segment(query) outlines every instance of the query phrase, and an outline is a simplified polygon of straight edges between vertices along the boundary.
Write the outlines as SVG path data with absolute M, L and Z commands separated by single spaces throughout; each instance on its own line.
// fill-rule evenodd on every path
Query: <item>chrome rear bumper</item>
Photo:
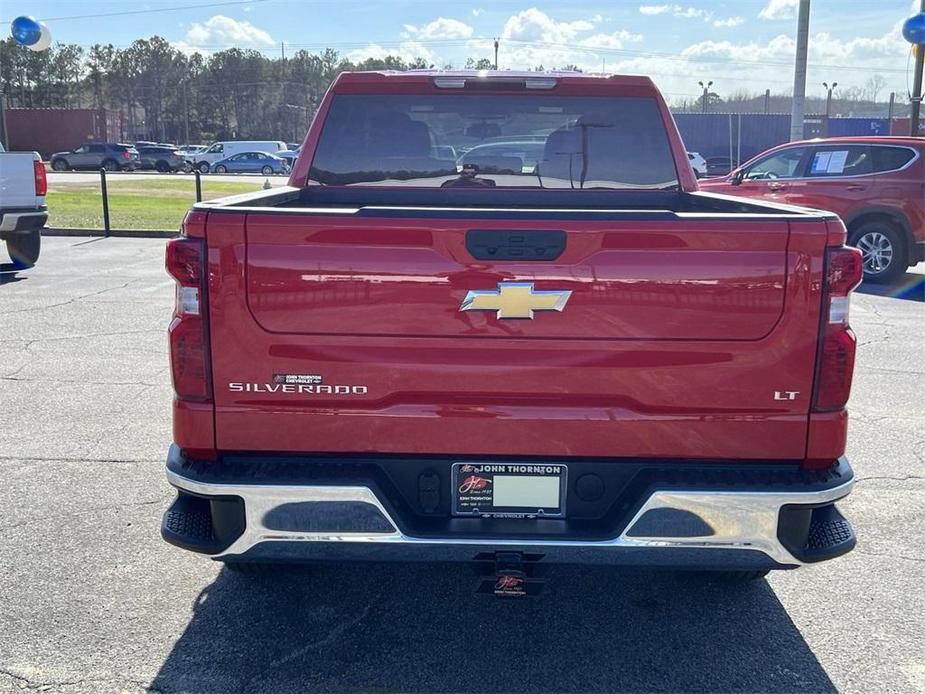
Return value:
M 167 468 L 168 482 L 182 492 L 201 499 L 240 498 L 243 502 L 243 531 L 226 547 L 215 552 L 200 550 L 218 560 L 236 557 L 263 559 L 418 559 L 435 561 L 472 558 L 478 552 L 505 550 L 541 553 L 552 561 L 589 561 L 593 563 L 729 566 L 742 564 L 741 557 L 775 568 L 793 567 L 808 563 L 791 552 L 779 536 L 783 507 L 823 508 L 837 514 L 832 503 L 846 496 L 852 490 L 853 478 L 824 490 L 736 491 L 654 490 L 617 537 L 604 540 L 544 539 L 498 539 L 465 536 L 419 537 L 407 535 L 373 490 L 366 486 L 286 485 L 202 482 Z M 841 554 L 853 547 L 854 537 L 849 524 L 838 514 L 839 529 L 809 528 L 810 534 L 828 536 L 849 533 L 850 545 Z M 371 520 L 331 530 L 331 513 L 340 518 L 367 518 Z M 292 509 L 300 509 L 298 528 L 278 521 Z M 185 547 L 166 534 L 164 539 Z

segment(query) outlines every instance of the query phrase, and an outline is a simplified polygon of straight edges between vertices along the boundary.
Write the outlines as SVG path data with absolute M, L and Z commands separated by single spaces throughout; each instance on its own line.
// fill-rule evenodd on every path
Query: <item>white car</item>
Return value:
M 704 157 L 703 157 L 697 152 L 687 152 L 688 157 L 692 168 L 697 178 L 705 177 L 707 173 L 707 163 Z

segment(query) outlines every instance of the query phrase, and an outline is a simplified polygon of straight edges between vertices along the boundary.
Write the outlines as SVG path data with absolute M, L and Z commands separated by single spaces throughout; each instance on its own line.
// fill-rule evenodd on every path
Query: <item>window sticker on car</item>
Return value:
M 839 174 L 844 172 L 848 154 L 847 150 L 819 152 L 815 154 L 811 169 L 812 174 Z

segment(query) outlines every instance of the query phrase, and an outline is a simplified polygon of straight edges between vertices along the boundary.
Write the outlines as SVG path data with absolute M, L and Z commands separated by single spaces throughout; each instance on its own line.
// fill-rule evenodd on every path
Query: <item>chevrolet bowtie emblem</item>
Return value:
M 533 283 L 523 282 L 500 282 L 497 290 L 473 290 L 468 292 L 460 307 L 460 311 L 495 311 L 497 319 L 532 319 L 535 311 L 563 311 L 572 291 L 535 291 Z

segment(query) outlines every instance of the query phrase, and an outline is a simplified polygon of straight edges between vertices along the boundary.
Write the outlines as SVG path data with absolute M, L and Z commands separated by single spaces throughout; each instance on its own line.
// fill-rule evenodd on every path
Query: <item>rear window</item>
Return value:
M 660 189 L 678 187 L 677 175 L 663 120 L 654 98 L 618 97 L 580 97 L 435 94 L 431 95 L 337 95 L 328 113 L 310 171 L 310 182 L 326 185 L 384 185 L 418 187 L 641 188 Z
M 131 145 L 121 144 L 113 144 L 110 148 L 116 151 L 128 151 L 132 147 Z
M 899 169 L 903 167 L 911 161 L 915 155 L 914 151 L 908 148 L 881 146 L 874 146 L 871 148 L 873 157 L 873 166 L 874 172 L 884 172 Z

